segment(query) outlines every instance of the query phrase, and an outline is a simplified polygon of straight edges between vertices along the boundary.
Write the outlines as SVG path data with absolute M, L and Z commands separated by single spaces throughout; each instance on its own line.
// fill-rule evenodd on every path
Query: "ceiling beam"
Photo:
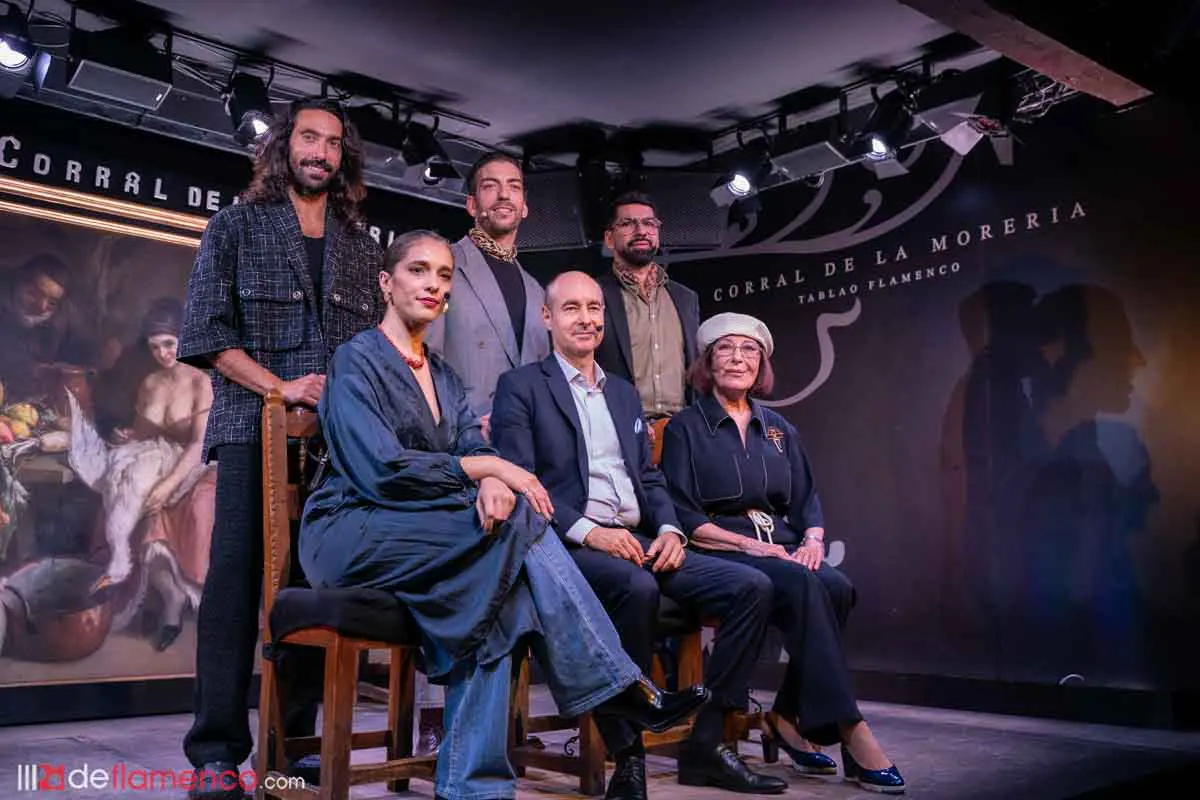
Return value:
M 983 0 L 898 0 L 903 4 L 973 39 L 982 45 L 1072 88 L 1120 107 L 1142 100 L 1152 94 L 1149 90 L 1005 12 L 996 9 Z

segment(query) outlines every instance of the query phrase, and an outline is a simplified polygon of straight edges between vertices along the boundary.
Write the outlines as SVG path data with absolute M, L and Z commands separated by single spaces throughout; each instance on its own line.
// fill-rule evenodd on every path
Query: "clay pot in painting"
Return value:
M 71 662 L 86 658 L 100 648 L 110 632 L 112 623 L 112 598 L 92 596 L 92 587 L 104 572 L 103 567 L 70 557 L 48 557 L 23 566 L 0 582 L 0 612 L 7 615 L 5 642 L 0 642 L 0 653 L 9 658 L 38 662 Z

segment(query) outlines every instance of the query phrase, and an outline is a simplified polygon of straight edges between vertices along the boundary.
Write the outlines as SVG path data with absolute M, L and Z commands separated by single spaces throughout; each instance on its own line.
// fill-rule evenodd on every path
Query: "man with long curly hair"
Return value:
M 278 388 L 289 406 L 316 407 L 324 386 L 326 365 L 334 350 L 359 332 L 380 323 L 383 300 L 374 286 L 383 262 L 382 248 L 367 234 L 359 207 L 365 195 L 361 142 L 339 103 L 314 97 L 293 103 L 286 117 L 275 120 L 256 156 L 252 183 L 235 204 L 220 211 L 209 221 L 189 283 L 186 315 L 179 345 L 179 360 L 212 371 L 213 399 L 204 445 L 205 458 L 219 462 L 210 561 L 198 613 L 196 719 L 184 742 L 184 752 L 197 770 L 198 784 L 192 798 L 242 798 L 241 788 L 212 785 L 211 776 L 235 774 L 252 749 L 246 700 L 257 643 L 262 576 L 260 415 L 263 395 Z M 306 656 L 303 664 L 283 664 L 303 679 L 298 713 L 284 722 L 288 736 L 312 735 L 322 670 Z

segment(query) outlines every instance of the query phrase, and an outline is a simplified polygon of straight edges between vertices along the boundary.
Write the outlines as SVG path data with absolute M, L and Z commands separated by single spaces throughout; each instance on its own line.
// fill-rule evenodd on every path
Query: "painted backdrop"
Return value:
M 832 555 L 858 586 L 860 601 L 848 627 L 848 652 L 855 669 L 1020 681 L 1148 688 L 1195 687 L 1200 670 L 1194 641 L 1200 620 L 1200 388 L 1200 290 L 1193 200 L 1200 177 L 1196 121 L 1158 103 L 1118 117 L 1076 100 L 1021 134 L 1014 165 L 1002 166 L 985 140 L 963 160 L 937 141 L 906 155 L 908 174 L 883 180 L 861 165 L 831 173 L 817 190 L 795 184 L 762 195 L 759 210 L 733 227 L 719 251 L 673 255 L 671 275 L 700 292 L 703 315 L 735 310 L 763 317 L 776 337 L 776 405 L 799 429 L 812 458 L 826 513 Z

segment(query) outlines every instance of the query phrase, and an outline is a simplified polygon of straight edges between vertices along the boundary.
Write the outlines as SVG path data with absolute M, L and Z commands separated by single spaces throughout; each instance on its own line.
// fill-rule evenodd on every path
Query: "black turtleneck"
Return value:
M 521 350 L 524 336 L 526 294 L 520 267 L 514 262 L 509 262 L 498 259 L 489 254 L 483 253 L 485 259 L 490 267 L 502 293 L 513 327 L 519 354 Z

